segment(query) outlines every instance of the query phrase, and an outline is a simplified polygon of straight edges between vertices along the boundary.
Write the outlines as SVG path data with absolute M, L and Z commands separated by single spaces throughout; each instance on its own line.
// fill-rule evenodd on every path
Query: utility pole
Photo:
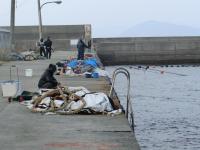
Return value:
M 39 39 L 43 38 L 42 31 L 43 30 L 42 27 L 42 19 L 41 10 L 44 5 L 52 3 L 59 4 L 63 3 L 62 2 L 61 0 L 57 0 L 51 1 L 46 2 L 41 5 L 40 2 L 40 0 L 38 0 L 38 11 L 39 25 Z
M 10 47 L 11 51 L 15 51 L 15 37 L 14 39 L 15 31 L 15 0 L 11 0 L 11 11 L 10 26 Z
M 38 0 L 38 10 L 39 24 L 39 39 L 43 38 L 42 37 L 42 23 L 41 10 L 40 0 Z

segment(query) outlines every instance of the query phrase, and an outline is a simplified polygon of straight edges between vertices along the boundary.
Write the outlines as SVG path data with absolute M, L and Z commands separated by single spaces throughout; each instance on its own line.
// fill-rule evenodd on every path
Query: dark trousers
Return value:
M 45 55 L 45 51 L 44 47 L 40 47 L 40 56 L 45 56 L 46 54 Z
M 84 60 L 84 50 L 80 49 L 78 49 L 78 54 L 77 59 L 80 60 Z
M 38 88 L 43 88 L 52 89 L 56 88 L 57 84 L 51 83 L 52 82 L 48 82 L 44 84 L 40 87 Z
M 48 48 L 47 46 L 46 51 L 46 58 L 49 59 L 51 58 L 51 48 Z

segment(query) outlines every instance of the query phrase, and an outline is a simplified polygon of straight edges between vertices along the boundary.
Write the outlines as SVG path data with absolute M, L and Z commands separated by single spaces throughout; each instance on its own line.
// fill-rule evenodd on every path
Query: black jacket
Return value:
M 86 48 L 90 48 L 81 40 L 79 40 L 77 44 L 77 48 L 80 50 L 84 50 Z
M 50 64 L 48 69 L 44 72 L 39 81 L 38 86 L 39 88 L 43 88 L 43 84 L 44 85 L 48 83 L 50 83 L 52 86 L 52 88 L 56 87 L 58 84 L 58 83 L 54 76 L 53 75 L 56 70 L 56 66 L 51 64 Z
M 47 48 L 51 48 L 52 44 L 52 42 L 49 38 L 48 40 L 44 42 L 44 44 Z

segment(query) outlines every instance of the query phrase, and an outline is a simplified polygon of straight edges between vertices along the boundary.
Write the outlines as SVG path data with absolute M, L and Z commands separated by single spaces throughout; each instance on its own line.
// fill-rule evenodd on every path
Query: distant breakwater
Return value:
M 200 63 L 200 37 L 191 37 L 147 37 L 125 38 L 94 38 L 93 40 L 94 46 L 96 50 L 99 57 L 104 65 L 120 65 L 143 64 L 153 64 L 157 65 L 166 64 L 183 64 Z

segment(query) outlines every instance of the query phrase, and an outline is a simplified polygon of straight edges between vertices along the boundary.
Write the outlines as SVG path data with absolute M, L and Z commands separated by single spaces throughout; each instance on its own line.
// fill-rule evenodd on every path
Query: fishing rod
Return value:
M 147 71 L 148 70 L 159 72 L 163 74 L 164 73 L 166 73 L 180 76 L 188 76 L 186 74 L 182 74 L 168 71 L 165 71 L 157 69 L 150 68 L 149 66 L 144 67 L 142 66 L 138 66 L 137 68 L 135 67 L 132 68 L 139 70 L 142 69 Z

